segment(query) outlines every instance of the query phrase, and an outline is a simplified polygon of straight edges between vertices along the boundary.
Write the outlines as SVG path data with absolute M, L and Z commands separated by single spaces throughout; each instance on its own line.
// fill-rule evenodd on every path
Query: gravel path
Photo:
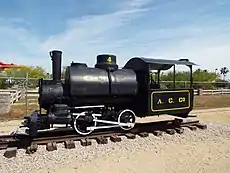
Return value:
M 76 141 L 76 149 L 66 150 L 62 144 L 58 145 L 58 151 L 48 152 L 45 150 L 45 146 L 39 147 L 37 152 L 32 155 L 27 155 L 24 150 L 19 150 L 16 158 L 7 159 L 2 156 L 5 151 L 0 151 L 0 172 L 5 173 L 12 172 L 17 173 L 21 172 L 25 173 L 30 172 L 46 173 L 50 172 L 61 173 L 70 173 L 74 172 L 81 173 L 98 173 L 96 172 L 105 173 L 116 173 L 120 172 L 124 173 L 128 172 L 133 173 L 149 172 L 164 173 L 168 172 L 173 173 L 185 173 L 203 172 L 212 173 L 225 173 L 229 172 L 230 168 L 230 121 L 226 121 L 230 116 L 230 111 L 222 115 L 220 112 L 216 113 L 208 113 L 207 112 L 202 114 L 203 118 L 203 122 L 208 124 L 208 130 L 203 130 L 191 131 L 187 128 L 182 135 L 176 134 L 172 136 L 165 134 L 161 137 L 157 137 L 152 135 L 146 138 L 142 138 L 138 137 L 134 140 L 128 139 L 124 137 L 120 143 L 113 143 L 109 141 L 109 144 L 105 145 L 98 145 L 94 140 L 91 146 L 83 147 Z M 219 119 L 224 119 L 217 121 L 216 115 L 220 114 Z
M 208 129 L 204 131 L 202 129 L 195 132 L 186 129 L 184 135 L 178 135 L 178 134 L 171 136 L 166 134 L 161 137 L 156 137 L 152 135 L 147 138 L 142 138 L 138 137 L 134 140 L 123 138 L 122 142 L 115 144 L 111 142 L 107 145 L 99 145 L 93 141 L 93 145 L 85 148 L 76 143 L 77 149 L 66 150 L 62 144 L 58 145 L 58 150 L 53 152 L 47 152 L 44 147 L 40 147 L 36 153 L 32 155 L 27 155 L 23 150 L 19 150 L 16 158 L 8 159 L 2 157 L 0 169 L 1 173 L 16 172 L 14 173 L 25 172 L 23 173 L 32 172 L 86 172 L 117 172 L 110 169 L 115 170 L 119 172 L 150 172 L 154 170 L 158 172 L 185 172 L 201 172 L 205 171 L 212 172 L 220 171 L 224 173 L 230 168 L 230 155 L 229 151 L 230 141 L 230 126 L 208 124 Z M 222 162 L 215 162 L 219 160 L 220 158 Z M 4 151 L 0 151 L 1 156 Z M 219 170 L 220 166 L 222 170 Z

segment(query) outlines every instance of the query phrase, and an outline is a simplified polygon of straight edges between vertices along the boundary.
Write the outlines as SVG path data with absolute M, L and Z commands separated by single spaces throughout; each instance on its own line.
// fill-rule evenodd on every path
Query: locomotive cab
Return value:
M 127 62 L 124 68 L 129 69 L 133 69 L 137 75 L 137 79 L 139 88 L 138 95 L 138 100 L 142 100 L 141 102 L 137 102 L 136 105 L 141 104 L 141 106 L 135 106 L 137 109 L 138 115 L 142 117 L 147 116 L 157 115 L 164 114 L 168 114 L 177 116 L 182 117 L 187 117 L 189 113 L 193 108 L 193 104 L 194 92 L 192 87 L 193 83 L 192 72 L 192 66 L 196 64 L 186 59 L 175 60 L 155 59 L 134 57 Z M 190 87 L 186 88 L 176 88 L 175 69 L 175 65 L 183 65 L 188 67 L 190 72 Z M 171 69 L 173 67 L 173 88 L 168 88 L 161 84 L 160 76 L 161 72 Z M 155 74 L 156 78 L 153 78 L 153 74 Z M 155 71 L 155 73 L 152 72 Z

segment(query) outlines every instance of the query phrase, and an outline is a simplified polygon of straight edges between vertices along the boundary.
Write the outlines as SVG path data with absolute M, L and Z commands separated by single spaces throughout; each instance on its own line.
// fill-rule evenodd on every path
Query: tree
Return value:
M 20 68 L 18 68 L 8 69 L 4 70 L 6 75 L 12 77 L 26 77 L 27 72 L 28 74 L 28 78 L 43 78 L 47 77 L 47 73 L 42 67 L 38 66 L 24 66 Z
M 220 69 L 221 76 L 222 75 L 223 75 L 223 79 L 224 81 L 226 76 L 229 72 L 229 71 L 227 67 L 224 67 Z
M 199 70 L 194 71 L 193 75 L 194 85 L 193 84 L 194 88 L 214 89 L 212 88 L 216 87 L 211 83 L 217 81 L 219 78 L 218 74 L 215 74 L 217 73 L 211 71 L 198 69 Z
M 217 74 L 214 72 L 209 71 L 205 69 L 204 70 L 200 69 L 198 69 L 193 72 L 193 87 L 196 88 L 207 88 L 211 89 L 216 87 L 216 85 L 211 83 L 217 81 L 219 78 L 218 74 Z M 177 71 L 175 75 L 175 80 L 180 82 L 176 82 L 176 86 L 177 88 L 181 88 L 188 87 L 188 82 L 181 82 L 184 81 L 189 81 L 190 77 L 190 72 L 188 71 Z M 173 73 L 174 72 L 170 71 L 166 73 L 165 73 L 160 77 L 161 81 L 173 81 Z M 173 87 L 173 83 L 171 82 L 166 82 L 162 83 L 164 84 L 169 88 Z
M 38 84 L 38 78 L 48 78 L 48 74 L 49 75 L 42 67 L 38 66 L 22 66 L 21 68 L 17 68 L 7 69 L 4 70 L 4 74 L 8 77 L 12 78 L 11 83 L 7 82 L 6 83 L 7 79 L 2 79 L 0 83 L 1 85 L 0 87 L 3 88 L 10 87 L 14 85 L 19 85 L 23 83 L 24 82 L 27 75 L 28 73 L 28 78 L 36 78 L 34 79 L 30 79 L 28 82 L 28 86 L 35 88 Z M 20 78 L 18 79 L 13 79 L 15 78 Z

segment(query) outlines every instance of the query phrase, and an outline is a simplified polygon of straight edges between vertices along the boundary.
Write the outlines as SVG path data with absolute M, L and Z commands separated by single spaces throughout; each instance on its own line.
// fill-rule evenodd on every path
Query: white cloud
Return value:
M 229 28 L 229 24 L 226 20 L 223 25 L 216 25 L 216 26 L 201 24 L 182 25 L 172 28 L 165 28 L 157 29 L 143 26 L 141 30 L 130 37 L 126 37 L 121 39 L 116 38 L 117 35 L 126 33 L 129 34 L 129 30 L 119 33 L 123 27 L 129 26 L 134 20 L 144 16 L 149 9 L 148 4 L 151 0 L 125 0 L 119 5 L 119 9 L 115 12 L 101 15 L 85 16 L 79 19 L 73 19 L 66 21 L 66 29 L 62 32 L 56 35 L 51 36 L 42 40 L 39 36 L 34 34 L 33 31 L 24 28 L 20 25 L 27 22 L 19 18 L 9 20 L 0 18 L 0 37 L 4 41 L 0 41 L 1 61 L 19 63 L 17 64 L 37 65 L 41 65 L 50 71 L 51 63 L 48 52 L 53 49 L 59 49 L 63 51 L 63 64 L 67 65 L 72 61 L 85 62 L 92 67 L 95 63 L 96 55 L 102 53 L 109 53 L 116 54 L 118 64 L 122 66 L 129 59 L 134 56 L 160 57 L 164 58 L 175 59 L 182 57 L 188 58 L 201 66 L 201 68 L 206 68 L 214 70 L 217 66 L 219 68 L 230 63 L 229 57 L 230 51 L 229 41 L 227 40 L 226 33 Z M 152 21 L 153 25 L 159 25 L 157 24 Z M 15 27 L 10 27 L 16 23 Z
M 8 20 L 6 19 L 0 18 L 0 37 L 5 41 L 0 43 L 1 60 L 7 62 L 12 62 L 29 65 L 41 65 L 50 71 L 50 59 L 48 56 L 48 51 L 55 49 L 59 49 L 63 51 L 64 61 L 66 64 L 73 60 L 77 61 L 90 62 L 90 65 L 94 65 L 95 58 L 98 53 L 111 52 L 118 46 L 123 44 L 121 40 L 110 40 L 109 37 L 118 28 L 127 24 L 135 18 L 142 14 L 147 9 L 141 9 L 140 7 L 148 2 L 148 0 L 135 0 L 133 1 L 128 1 L 122 5 L 121 9 L 113 13 L 93 16 L 85 16 L 80 19 L 74 19 L 67 21 L 65 31 L 57 35 L 50 36 L 50 37 L 42 41 L 38 36 L 33 34 L 32 31 L 22 27 L 27 22 L 22 19 L 18 18 Z
M 61 34 L 52 36 L 48 39 L 42 44 L 42 48 L 45 52 L 51 49 L 59 49 L 63 50 L 63 56 L 69 60 L 67 61 L 72 61 L 73 59 L 76 61 L 85 61 L 91 66 L 95 64 L 95 58 L 97 54 L 102 53 L 116 53 L 113 51 L 118 49 L 116 48 L 123 45 L 123 40 L 118 40 L 109 38 L 116 32 L 116 30 L 121 27 L 127 25 L 134 19 L 141 16 L 148 9 L 142 9 L 141 5 L 147 4 L 148 0 L 137 0 L 133 1 L 128 1 L 131 3 L 124 3 L 121 10 L 111 13 L 102 15 L 92 16 L 87 16 L 77 20 L 74 19 L 67 22 L 67 26 L 65 31 Z M 66 62 L 66 59 L 63 60 Z

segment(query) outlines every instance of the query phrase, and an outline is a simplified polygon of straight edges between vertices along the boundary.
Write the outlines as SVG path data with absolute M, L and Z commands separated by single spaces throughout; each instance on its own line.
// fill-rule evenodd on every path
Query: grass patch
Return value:
M 8 114 L 4 114 L 0 115 L 0 120 L 12 120 L 23 119 L 23 118 L 26 114 L 26 108 L 25 104 L 23 105 L 13 105 L 10 112 Z M 39 110 L 39 106 L 35 104 L 31 104 L 33 105 L 28 105 L 28 115 L 29 115 L 35 110 Z
M 195 96 L 194 101 L 194 109 L 202 109 L 217 108 L 230 107 L 230 95 L 226 95 L 228 94 L 224 95 L 215 95 L 199 96 Z M 23 105 L 13 105 L 10 112 L 11 113 L 0 115 L 0 120 L 8 120 L 23 119 L 26 113 L 26 109 L 25 104 L 21 104 Z M 30 115 L 34 110 L 38 110 L 39 108 L 39 107 L 34 100 L 33 102 L 36 104 L 29 104 L 28 107 L 28 115 Z

